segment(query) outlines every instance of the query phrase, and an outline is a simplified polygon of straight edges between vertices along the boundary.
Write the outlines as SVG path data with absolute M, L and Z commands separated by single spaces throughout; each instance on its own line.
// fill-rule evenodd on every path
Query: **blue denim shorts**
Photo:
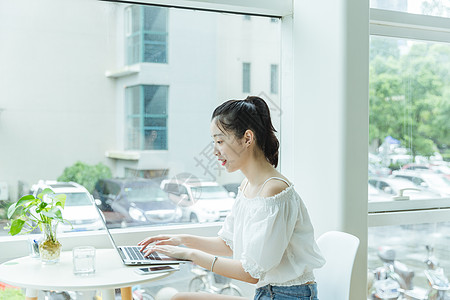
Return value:
M 276 300 L 318 300 L 317 295 L 317 285 L 315 282 L 310 284 L 299 285 L 291 286 L 277 286 L 267 285 L 256 289 L 254 300 L 269 300 L 267 299 Z

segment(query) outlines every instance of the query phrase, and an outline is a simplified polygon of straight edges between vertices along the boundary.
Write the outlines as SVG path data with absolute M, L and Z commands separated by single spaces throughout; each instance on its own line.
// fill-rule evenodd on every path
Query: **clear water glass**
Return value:
M 95 263 L 96 249 L 91 246 L 79 246 L 72 249 L 73 259 L 73 274 L 83 276 L 93 275 L 95 272 Z

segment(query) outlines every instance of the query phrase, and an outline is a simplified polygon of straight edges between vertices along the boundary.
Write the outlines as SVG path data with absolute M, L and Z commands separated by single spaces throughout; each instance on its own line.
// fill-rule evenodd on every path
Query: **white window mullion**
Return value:
M 450 43 L 450 19 L 446 18 L 413 14 L 400 12 L 376 9 L 370 9 L 370 34 L 373 35 L 387 36 L 401 38 L 421 40 Z

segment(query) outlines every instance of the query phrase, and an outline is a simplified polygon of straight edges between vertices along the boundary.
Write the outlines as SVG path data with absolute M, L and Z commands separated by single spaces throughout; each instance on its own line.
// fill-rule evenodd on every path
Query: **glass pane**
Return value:
M 369 130 L 370 142 L 369 165 L 369 201 L 384 201 L 406 196 L 410 199 L 425 199 L 450 198 L 450 170 L 448 160 L 450 156 L 449 146 L 450 140 L 450 78 L 448 70 L 450 69 L 450 45 L 372 36 L 370 43 L 370 119 Z
M 127 131 L 126 142 L 127 140 L 126 149 L 129 150 L 135 150 L 140 149 L 141 139 L 141 120 L 140 116 L 135 118 L 128 118 L 127 123 Z
M 409 299 L 430 299 L 433 294 L 441 295 L 437 299 L 445 299 L 446 290 L 450 289 L 448 278 L 450 269 L 449 242 L 450 222 L 434 223 L 410 225 L 374 227 L 368 229 L 368 299 L 387 299 L 390 292 L 390 298 L 395 299 L 394 295 L 400 295 L 400 289 L 405 290 L 404 294 L 417 297 Z M 438 288 L 430 288 L 430 286 L 441 287 L 443 292 L 438 292 Z
M 139 6 L 132 6 L 128 9 L 131 9 L 132 13 L 131 12 L 132 33 L 135 33 L 141 31 L 141 11 Z
M 140 86 L 133 86 L 135 87 L 130 87 L 126 89 L 127 95 L 127 115 L 140 115 L 141 110 L 140 97 L 140 93 L 141 89 Z
M 163 114 L 163 115 L 167 114 L 167 108 L 168 86 L 143 85 L 144 99 L 144 104 L 145 114 Z
M 163 63 L 167 62 L 166 56 L 167 57 L 166 49 L 166 45 L 152 44 L 145 44 L 144 47 L 144 56 L 143 60 L 144 62 Z
M 144 120 L 144 126 L 147 127 L 166 127 L 167 121 L 167 120 L 164 116 L 163 118 L 159 117 L 145 117 Z
M 166 150 L 167 148 L 167 130 L 165 129 L 153 129 L 151 130 L 145 130 L 145 144 L 144 149 L 147 150 Z
M 154 34 L 144 34 L 144 39 L 145 43 L 151 44 L 155 44 L 160 43 L 165 44 L 167 39 L 167 37 L 166 33 L 160 34 L 156 34 L 152 33 Z
M 416 14 L 429 15 L 433 16 L 446 17 L 450 17 L 450 2 L 447 0 L 394 0 L 396 1 L 388 0 L 370 0 L 370 4 L 371 8 L 383 9 L 397 11 L 406 12 Z
M 138 63 L 140 60 L 141 46 L 140 35 L 131 35 L 133 36 L 127 37 L 127 45 L 126 49 L 127 53 L 127 64 L 131 65 L 132 64 Z
M 145 6 L 144 8 L 143 6 L 144 18 L 144 30 L 148 31 L 157 32 L 164 32 L 164 34 L 167 30 L 167 14 L 168 10 L 167 8 L 157 7 Z
M 0 59 L 1 70 L 8 79 L 2 90 L 1 130 L 8 129 L 1 137 L 2 153 L 0 157 L 0 186 L 5 183 L 9 191 L 0 193 L 0 235 L 7 235 L 6 208 L 22 196 L 43 187 L 40 181 L 76 182 L 87 189 L 105 215 L 108 225 L 115 227 L 148 226 L 177 223 L 221 221 L 229 213 L 234 201 L 233 194 L 222 193 L 223 199 L 218 199 L 215 192 L 199 192 L 198 187 L 209 186 L 222 191 L 226 187 L 233 191 L 243 178 L 241 173 L 227 173 L 213 154 L 209 129 L 212 111 L 227 99 L 244 99 L 249 93 L 243 91 L 243 61 L 246 65 L 247 90 L 250 90 L 250 66 L 257 71 L 251 79 L 251 91 L 266 100 L 271 110 L 274 126 L 279 131 L 282 112 L 279 95 L 271 93 L 272 65 L 280 65 L 280 22 L 271 22 L 270 18 L 253 16 L 247 20 L 238 15 L 190 10 L 131 5 L 101 1 L 66 0 L 62 6 L 57 0 L 49 0 L 41 5 L 35 5 L 33 0 L 5 1 L 8 18 L 0 18 L 1 28 L 8 28 L 8 35 L 2 35 L 2 43 L 9 45 Z M 150 207 L 132 208 L 133 200 L 122 198 L 123 191 L 142 180 L 154 188 L 143 188 L 149 199 L 158 198 L 162 191 L 175 209 L 162 209 L 168 218 L 157 221 L 153 218 L 157 210 Z M 169 51 L 172 59 L 169 64 L 140 63 L 139 67 L 126 67 L 141 60 L 145 44 L 146 57 L 155 62 L 166 62 Z M 74 223 L 81 222 L 75 230 L 97 230 L 82 224 L 91 220 L 82 214 L 74 214 Z M 32 22 L 21 22 L 23 15 L 35 16 Z M 165 188 L 170 183 L 178 186 L 177 193 Z M 32 156 L 23 141 L 34 146 Z M 31 44 L 39 51 L 24 52 Z M 45 137 L 59 137 L 49 145 Z

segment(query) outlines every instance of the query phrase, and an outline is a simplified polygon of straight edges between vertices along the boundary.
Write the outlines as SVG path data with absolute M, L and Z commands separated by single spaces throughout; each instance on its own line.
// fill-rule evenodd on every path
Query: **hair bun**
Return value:
M 275 134 L 276 131 L 272 124 L 270 114 L 270 110 L 268 105 L 262 98 L 255 96 L 249 96 L 243 100 L 228 100 L 216 108 L 212 115 L 212 119 L 216 118 L 216 119 L 225 130 L 232 132 L 239 138 L 243 136 L 246 130 L 250 129 L 254 132 L 256 139 L 256 143 L 263 152 L 268 161 L 275 167 L 278 166 L 279 142 Z

